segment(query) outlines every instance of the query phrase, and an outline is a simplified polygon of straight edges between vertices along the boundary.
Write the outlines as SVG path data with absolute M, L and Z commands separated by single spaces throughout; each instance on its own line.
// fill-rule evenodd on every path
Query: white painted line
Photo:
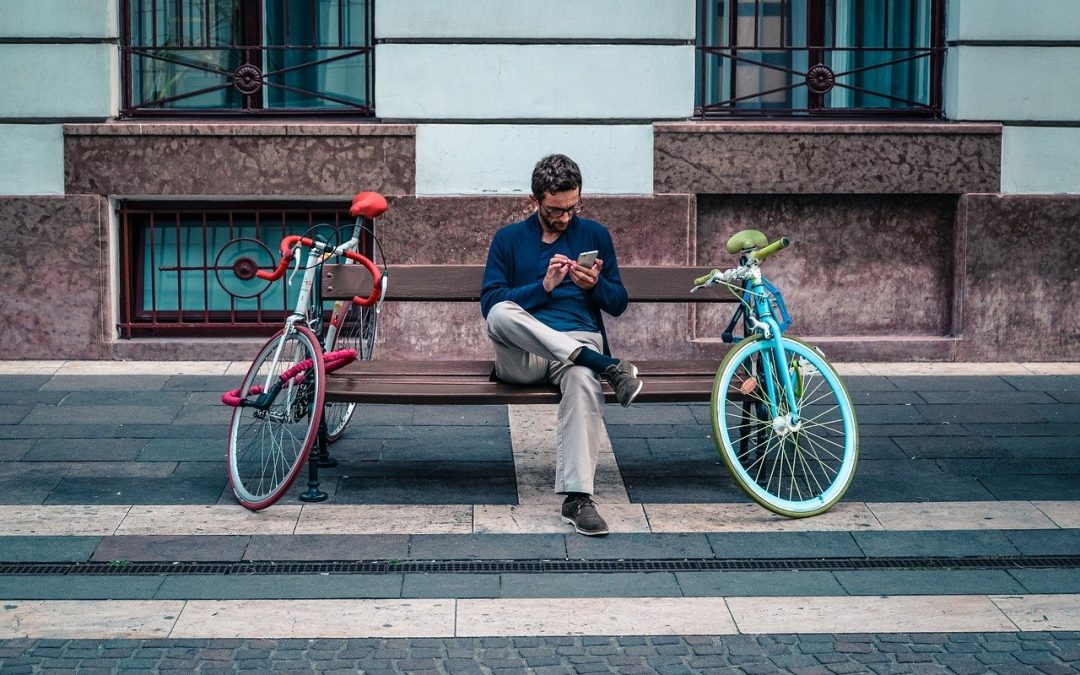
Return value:
M 119 374 L 130 375 L 224 375 L 231 362 L 219 361 L 68 361 L 63 364 L 55 374 L 60 375 L 115 375 Z
M 94 536 L 114 535 L 132 506 L 116 506 L 77 505 L 67 506 L 15 505 L 0 505 L 0 535 L 9 536 L 77 536 L 81 535 Z
M 860 502 L 843 502 L 826 513 L 812 518 L 792 519 L 774 514 L 755 504 L 646 504 L 644 508 L 652 532 L 761 532 L 784 531 L 867 531 L 884 529 L 865 503 Z
M 0 362 L 0 374 L 5 375 L 30 375 L 34 374 L 43 375 L 53 375 L 66 362 L 62 361 L 22 361 L 4 360 Z
M 409 599 L 355 599 L 178 601 L 34 601 L 0 600 L 0 639 L 225 638 L 312 638 L 627 635 L 672 635 L 888 633 L 1080 631 L 1080 594 L 989 596 L 984 595 L 621 598 Z
M 116 531 L 117 535 L 240 535 L 263 534 L 292 534 L 296 529 L 302 510 L 302 505 L 281 505 L 255 512 L 236 505 L 179 506 L 175 505 L 134 505 Z
M 1080 596 L 1063 594 L 1054 595 L 991 596 L 991 600 L 1023 631 L 1080 631 Z
M 470 534 L 473 526 L 473 505 L 345 505 L 308 504 L 303 506 L 294 534 Z
M 1069 529 L 1080 529 L 1080 501 L 1033 501 L 1032 504 L 1053 521 L 1058 527 Z
M 490 505 L 475 505 L 473 532 L 485 534 L 515 534 L 570 533 L 574 531 L 572 526 L 562 521 L 560 511 L 560 504 Z M 608 504 L 598 500 L 597 508 L 600 514 L 606 521 L 611 533 L 650 533 L 649 524 L 641 504 Z
M 896 531 L 909 530 L 975 530 L 998 529 L 1057 529 L 1058 525 L 1029 501 L 978 501 L 972 502 L 884 503 L 872 503 L 867 505 L 886 530 Z
M 909 363 L 863 363 L 868 375 L 887 376 L 991 376 L 1014 375 L 1030 375 L 1031 371 L 1021 363 L 945 362 L 913 362 Z
M 993 631 L 1016 631 L 1017 627 L 989 597 L 980 595 L 966 596 L 943 596 L 729 597 L 727 603 L 740 632 L 753 634 L 782 633 L 988 632 Z
M 0 600 L 0 639 L 24 638 L 89 639 L 142 639 L 165 638 L 169 636 L 184 606 L 184 601 L 20 601 Z
M 1034 375 L 1044 376 L 1067 375 L 1073 375 L 1080 374 L 1080 362 L 1045 362 L 1043 363 L 1025 363 L 1024 366 Z
M 563 497 L 554 492 L 556 450 L 555 443 L 558 409 L 558 405 L 508 405 L 509 426 L 518 490 L 518 500 L 520 504 L 544 503 L 557 505 L 561 504 Z M 597 500 L 606 503 L 629 503 L 629 498 L 610 441 L 605 431 L 600 449 L 594 487 Z
M 736 633 L 737 629 L 722 598 L 567 598 L 543 599 L 458 599 L 457 632 L 458 637 L 507 636 L 635 635 L 715 635 Z
M 187 601 L 170 638 L 335 638 L 358 637 L 450 637 L 454 636 L 455 601 L 451 599 L 381 600 L 354 599 L 350 600 L 290 600 Z
M 364 504 L 360 505 L 304 504 L 282 502 L 259 512 L 251 512 L 238 505 L 170 505 L 72 506 L 0 505 L 0 536 L 28 535 L 51 536 L 156 534 L 161 535 L 287 534 L 373 534 L 570 533 L 572 528 L 561 521 L 558 504 L 490 505 L 465 505 Z M 693 533 L 704 532 L 917 531 L 957 530 L 1080 529 L 1080 501 L 1047 501 L 887 503 L 842 502 L 825 514 L 810 518 L 787 519 L 751 503 L 611 504 L 600 501 L 598 507 L 613 532 Z

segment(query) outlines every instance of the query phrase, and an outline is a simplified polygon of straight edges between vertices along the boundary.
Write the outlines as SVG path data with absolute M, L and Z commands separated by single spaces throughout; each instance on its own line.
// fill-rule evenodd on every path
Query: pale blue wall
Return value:
M 693 113 L 694 51 L 692 46 L 618 45 L 515 45 L 387 44 L 378 46 L 376 61 L 376 104 L 379 117 L 392 120 L 559 119 L 681 119 Z
M 383 0 L 376 2 L 376 28 L 380 38 L 444 38 L 449 37 L 492 38 L 571 39 L 604 37 L 610 39 L 695 39 L 695 0 L 547 0 L 543 2 L 516 0 Z
M 1076 159 L 1080 146 L 1080 0 L 950 0 L 947 6 L 947 52 L 944 85 L 946 116 L 953 120 L 1000 121 L 1004 126 L 1002 161 L 1002 191 L 1008 193 L 1080 193 L 1080 163 Z
M 653 192 L 652 125 L 510 125 L 494 124 L 456 125 L 424 124 L 417 127 L 417 166 L 416 191 L 421 195 L 470 194 L 529 194 L 531 172 L 536 162 L 545 155 L 558 152 L 571 156 L 581 167 L 584 179 L 583 192 L 587 194 L 649 194 Z
M 533 165 L 542 155 L 560 151 L 573 157 L 584 167 L 586 192 L 617 194 L 652 194 L 653 120 L 683 119 L 694 114 L 695 0 L 554 0 L 540 4 L 532 0 L 395 0 L 375 3 L 377 39 L 376 72 L 376 112 L 381 118 L 417 122 L 417 192 L 430 195 L 522 193 Z
M 117 60 L 118 17 L 116 0 L 0 0 L 0 167 L 0 194 L 11 195 L 63 194 L 64 188 L 62 120 L 101 120 L 116 114 L 119 83 Z
M 58 124 L 0 124 L 0 195 L 58 195 L 64 193 L 64 175 L 62 126 Z

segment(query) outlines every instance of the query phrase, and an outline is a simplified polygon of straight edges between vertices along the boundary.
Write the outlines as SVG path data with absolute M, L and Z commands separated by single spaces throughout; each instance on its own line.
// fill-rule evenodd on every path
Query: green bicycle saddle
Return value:
M 765 235 L 759 231 L 754 229 L 748 229 L 737 232 L 729 239 L 726 246 L 728 254 L 735 254 L 741 252 L 764 247 L 769 243 Z

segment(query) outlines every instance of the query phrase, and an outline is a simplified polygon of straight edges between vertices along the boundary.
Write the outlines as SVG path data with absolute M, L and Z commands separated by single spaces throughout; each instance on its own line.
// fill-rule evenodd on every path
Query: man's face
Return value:
M 574 214 L 576 208 L 580 203 L 580 190 L 576 188 L 571 190 L 556 192 L 549 192 L 545 194 L 542 200 L 537 201 L 535 197 L 530 197 L 537 206 L 539 219 L 544 230 L 548 232 L 561 233 L 566 230 Z

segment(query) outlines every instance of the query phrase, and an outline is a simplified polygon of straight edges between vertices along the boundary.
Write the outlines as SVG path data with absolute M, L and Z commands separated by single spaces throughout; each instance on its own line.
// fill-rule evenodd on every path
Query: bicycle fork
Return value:
M 754 299 L 756 319 L 751 319 L 753 329 L 762 333 L 765 339 L 770 343 L 770 348 L 760 351 L 762 375 L 764 379 L 770 416 L 774 432 L 779 436 L 783 437 L 790 433 L 801 431 L 802 421 L 799 414 L 798 398 L 800 393 L 796 389 L 802 377 L 797 371 L 795 381 L 792 377 L 792 371 L 783 347 L 782 332 L 772 312 L 769 300 L 760 277 L 752 279 L 751 295 Z M 780 396 L 784 397 L 789 413 L 781 415 Z M 776 392 L 778 383 L 782 391 Z

